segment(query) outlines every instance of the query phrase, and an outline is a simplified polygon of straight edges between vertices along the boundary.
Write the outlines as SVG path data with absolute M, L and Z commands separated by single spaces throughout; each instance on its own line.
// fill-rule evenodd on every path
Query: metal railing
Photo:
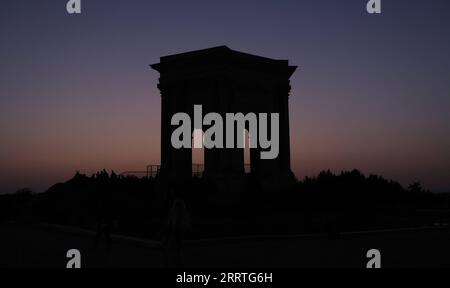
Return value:
M 125 171 L 119 174 L 120 176 L 125 177 L 130 176 L 141 177 L 150 178 L 154 178 L 158 176 L 160 172 L 160 165 L 147 165 L 146 170 L 147 171 Z M 194 164 L 196 163 L 192 164 L 192 177 L 195 178 L 202 178 L 203 176 L 204 170 L 205 172 L 204 164 Z M 244 164 L 244 169 L 247 174 L 251 172 L 251 165 L 249 164 Z
M 120 177 L 136 177 L 140 178 L 144 177 L 148 178 L 147 171 L 124 171 L 119 174 Z
M 160 165 L 147 165 L 147 178 L 153 178 L 157 176 L 160 172 Z
M 192 177 L 195 178 L 202 178 L 203 176 L 204 169 L 204 165 L 202 164 L 192 164 Z
M 192 177 L 195 178 L 202 178 L 203 176 L 203 172 L 205 171 L 204 166 L 203 164 L 192 164 Z M 251 165 L 249 164 L 244 164 L 244 170 L 246 174 L 249 174 L 251 171 Z

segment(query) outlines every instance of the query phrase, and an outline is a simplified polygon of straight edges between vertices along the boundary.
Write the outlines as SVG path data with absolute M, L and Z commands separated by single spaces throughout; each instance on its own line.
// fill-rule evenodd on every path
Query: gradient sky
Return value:
M 83 15 L 68 15 L 65 10 L 66 0 L 1 0 L 0 10 L 0 192 L 12 192 L 21 187 L 29 187 L 36 191 L 43 191 L 52 184 L 68 179 L 77 170 L 88 174 L 103 168 L 116 171 L 143 170 L 147 164 L 159 163 L 160 142 L 160 96 L 156 87 L 158 74 L 147 65 L 158 62 L 160 56 L 226 44 L 232 49 L 268 57 L 288 60 L 299 68 L 292 78 L 290 108 L 292 169 L 299 178 L 327 169 L 337 172 L 357 168 L 367 174 L 377 173 L 406 185 L 419 179 L 425 187 L 438 191 L 450 190 L 450 0 L 382 0 L 383 15 L 370 15 L 364 10 L 367 0 L 223 1 L 82 0 Z

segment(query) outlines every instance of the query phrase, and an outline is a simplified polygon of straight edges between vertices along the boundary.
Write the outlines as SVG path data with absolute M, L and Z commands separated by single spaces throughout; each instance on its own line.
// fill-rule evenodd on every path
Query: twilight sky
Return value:
M 399 181 L 405 186 L 414 180 L 420 180 L 426 187 L 437 191 L 450 190 L 450 0 L 382 0 L 383 15 L 368 15 L 365 9 L 367 0 L 250 1 L 82 0 L 83 14 L 74 16 L 66 13 L 66 0 L 1 0 L 0 9 L 0 193 L 12 192 L 21 187 L 29 187 L 36 191 L 43 191 L 51 185 L 70 178 L 76 170 L 89 174 L 103 168 L 119 172 L 129 170 L 144 170 L 146 165 L 159 163 L 160 142 L 160 96 L 156 87 L 158 74 L 147 65 L 158 62 L 160 56 L 226 44 L 232 49 L 277 59 L 287 59 L 299 68 L 292 78 L 292 91 L 290 99 L 291 146 L 292 168 L 299 179 L 328 168 L 336 172 L 356 168 L 367 174 L 374 173 Z

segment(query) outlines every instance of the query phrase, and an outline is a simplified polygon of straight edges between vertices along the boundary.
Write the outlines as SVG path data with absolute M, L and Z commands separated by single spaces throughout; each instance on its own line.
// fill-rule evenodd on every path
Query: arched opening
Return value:
M 204 139 L 204 132 L 200 129 L 194 129 L 192 136 L 192 171 L 193 177 L 198 177 L 198 178 L 202 177 L 204 169 L 204 154 L 205 152 L 203 143 Z
M 244 165 L 245 173 L 250 173 L 251 171 L 250 144 L 250 138 L 249 131 L 246 129 L 245 128 L 243 132 L 244 134 L 243 138 L 244 140 Z

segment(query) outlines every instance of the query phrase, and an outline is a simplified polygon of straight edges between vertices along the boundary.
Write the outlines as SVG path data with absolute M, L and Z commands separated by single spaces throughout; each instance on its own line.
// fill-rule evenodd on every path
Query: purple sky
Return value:
M 252 1 L 204 1 L 82 0 L 83 15 L 68 15 L 65 10 L 66 0 L 2 0 L 0 11 L 0 193 L 12 192 L 21 187 L 29 187 L 36 191 L 43 191 L 52 184 L 70 178 L 77 169 L 87 174 L 104 168 L 118 172 L 129 170 L 143 170 L 147 164 L 159 163 L 160 96 L 156 87 L 158 74 L 147 66 L 158 61 L 160 56 L 226 44 L 232 49 L 278 59 L 287 59 L 299 68 L 292 78 L 292 91 L 290 100 L 292 169 L 299 178 L 327 169 L 337 172 L 357 168 L 368 174 L 375 173 L 407 184 L 419 179 L 425 187 L 438 191 L 450 189 L 450 0 L 383 0 L 383 14 L 374 16 L 365 12 L 366 0 Z

